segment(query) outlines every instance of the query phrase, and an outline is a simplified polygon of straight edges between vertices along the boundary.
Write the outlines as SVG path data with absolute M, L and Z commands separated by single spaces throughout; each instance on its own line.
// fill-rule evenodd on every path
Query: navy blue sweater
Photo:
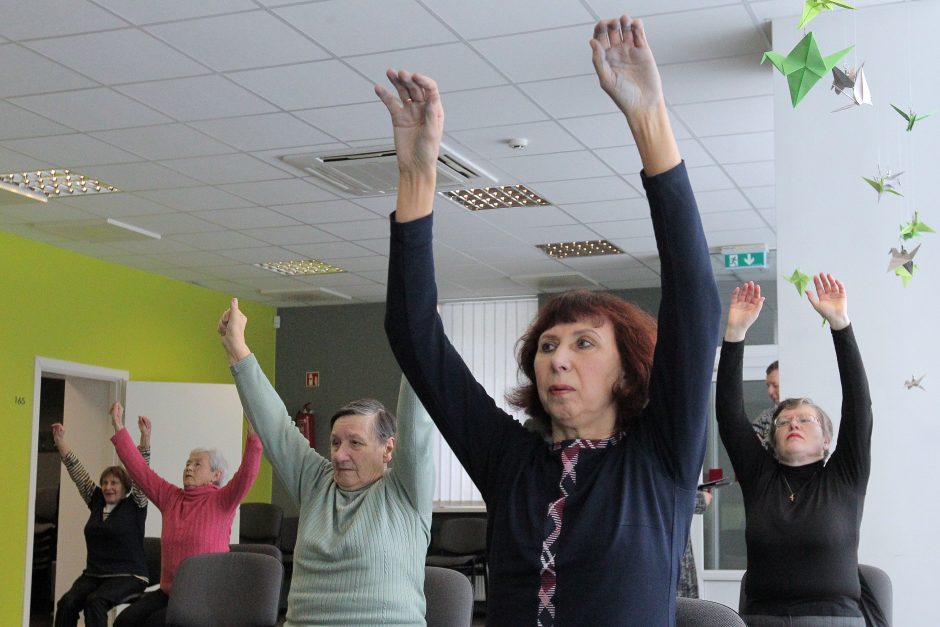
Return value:
M 685 548 L 705 445 L 707 404 L 720 316 L 720 305 L 703 232 L 684 163 L 665 173 L 644 179 L 662 266 L 662 289 L 658 333 L 647 406 L 616 446 L 581 452 L 576 488 L 567 499 L 562 530 L 556 545 L 555 625 L 629 626 L 673 625 L 679 562 Z M 499 408 L 476 381 L 446 337 L 436 312 L 437 296 L 433 265 L 431 216 L 399 225 L 392 217 L 386 329 L 395 357 L 434 421 L 482 494 L 487 506 L 490 580 L 487 625 L 531 625 L 537 622 L 541 552 L 548 504 L 559 498 L 560 455 Z
M 84 530 L 87 549 L 87 563 L 84 574 L 95 576 L 126 575 L 149 576 L 143 545 L 147 507 L 138 507 L 131 496 L 123 499 L 113 508 L 106 521 L 101 519 L 105 503 L 100 487 L 96 487 L 89 504 L 91 512 Z

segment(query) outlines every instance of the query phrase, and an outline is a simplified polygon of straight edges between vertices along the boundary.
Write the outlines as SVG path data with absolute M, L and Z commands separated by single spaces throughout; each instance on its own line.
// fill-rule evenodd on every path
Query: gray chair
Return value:
M 229 552 L 198 555 L 183 560 L 176 573 L 166 615 L 166 624 L 175 627 L 274 627 L 278 619 L 278 603 L 283 567 L 277 559 L 268 555 L 246 552 Z
M 242 543 L 230 545 L 230 551 L 235 552 L 263 554 L 276 558 L 280 562 L 282 562 L 282 552 L 278 547 L 268 544 Z
M 697 599 L 678 597 L 676 605 L 676 627 L 746 627 L 746 622 L 731 608 L 715 602 Z
M 869 624 L 891 627 L 893 619 L 893 586 L 890 578 L 885 571 L 877 567 L 865 564 L 859 564 L 858 568 L 862 595 L 862 610 Z
M 279 506 L 268 503 L 244 503 L 240 505 L 239 543 L 260 544 L 267 544 L 278 546 L 283 516 L 283 511 Z
M 476 597 L 476 576 L 482 576 L 484 583 L 484 593 L 488 595 L 488 579 L 485 555 L 486 543 L 486 528 L 487 522 L 485 518 L 459 517 L 445 519 L 441 524 L 439 533 L 432 538 L 431 549 L 437 551 L 426 556 L 426 566 L 448 568 L 462 573 L 469 578 Z
M 425 567 L 424 591 L 426 600 L 426 617 L 427 627 L 471 627 L 473 612 L 473 589 L 466 577 L 460 573 L 450 569 L 435 567 Z

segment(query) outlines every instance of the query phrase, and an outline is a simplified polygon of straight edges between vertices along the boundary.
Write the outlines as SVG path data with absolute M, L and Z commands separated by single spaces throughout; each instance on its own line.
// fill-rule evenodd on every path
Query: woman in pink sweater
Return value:
M 183 488 L 173 485 L 156 474 L 144 461 L 123 424 L 123 407 L 115 402 L 110 411 L 115 432 L 112 440 L 118 455 L 134 482 L 162 513 L 160 589 L 147 593 L 118 616 L 115 627 L 162 627 L 175 573 L 180 563 L 188 557 L 200 554 L 228 551 L 231 526 L 239 505 L 253 483 L 258 472 L 262 448 L 261 441 L 250 426 L 241 466 L 229 482 L 225 483 L 226 466 L 224 458 L 215 450 L 194 449 L 190 454 L 183 473 Z

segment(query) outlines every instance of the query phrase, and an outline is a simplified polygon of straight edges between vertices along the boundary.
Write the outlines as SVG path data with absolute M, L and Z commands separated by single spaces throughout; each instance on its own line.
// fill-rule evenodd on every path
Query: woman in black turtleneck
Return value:
M 841 421 L 836 449 L 831 455 L 833 426 L 825 412 L 806 398 L 789 398 L 777 406 L 770 436 L 772 450 L 765 450 L 754 434 L 742 401 L 742 368 L 745 333 L 758 317 L 763 301 L 759 287 L 751 281 L 733 291 L 718 370 L 716 404 L 719 431 L 742 489 L 746 512 L 747 576 L 745 586 L 747 601 L 741 613 L 751 627 L 799 627 L 865 627 L 861 610 L 857 551 L 864 500 L 870 470 L 871 404 L 867 380 L 848 315 L 845 285 L 825 273 L 814 277 L 815 291 L 807 290 L 808 301 L 830 326 L 835 347 L 843 394 Z

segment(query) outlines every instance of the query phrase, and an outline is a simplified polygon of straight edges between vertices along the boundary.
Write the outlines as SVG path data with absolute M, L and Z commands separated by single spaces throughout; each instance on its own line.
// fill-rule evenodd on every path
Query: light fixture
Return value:
M 274 262 L 268 262 L 253 264 L 256 266 L 286 276 L 318 275 L 347 272 L 346 270 L 319 260 L 313 259 L 297 260 Z
M 509 185 L 505 186 L 467 189 L 439 192 L 443 196 L 463 206 L 472 211 L 529 206 L 547 206 L 551 203 L 523 185 Z
M 622 254 L 625 252 L 607 240 L 590 240 L 588 241 L 580 241 L 556 243 L 539 244 L 535 246 L 550 256 L 558 259 L 562 259 L 570 257 L 581 257 Z
M 27 190 L 33 194 L 22 191 L 16 192 L 38 200 L 34 194 L 42 195 L 47 198 L 72 195 L 94 194 L 116 192 L 121 191 L 113 186 L 71 171 L 67 169 L 51 169 L 49 170 L 37 170 L 0 174 L 0 183 L 5 183 L 3 189 L 15 191 L 7 186 L 14 186 L 20 190 Z
M 28 187 L 12 183 L 4 179 L 0 179 L 0 191 L 9 193 L 0 194 L 0 205 L 11 204 L 19 204 L 31 201 L 45 203 L 49 201 L 47 196 Z

